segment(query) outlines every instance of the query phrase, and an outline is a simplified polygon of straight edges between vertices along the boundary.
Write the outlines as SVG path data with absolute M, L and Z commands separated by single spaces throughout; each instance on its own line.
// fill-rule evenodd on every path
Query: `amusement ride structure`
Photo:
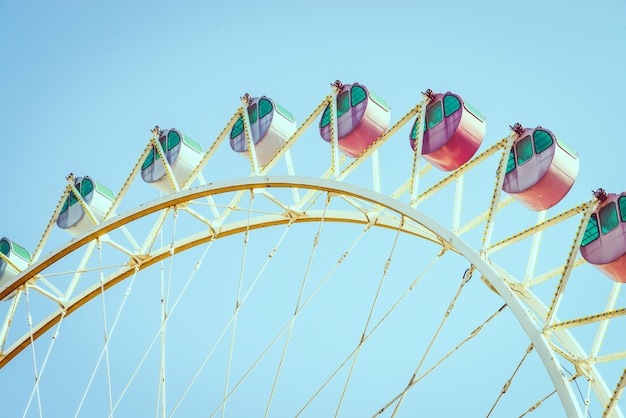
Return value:
M 618 291 L 626 280 L 626 194 L 597 190 L 581 203 L 564 209 L 580 168 L 578 153 L 549 129 L 513 124 L 496 143 L 485 145 L 486 117 L 459 95 L 426 90 L 422 100 L 392 125 L 391 106 L 362 84 L 335 82 L 318 107 L 299 126 L 293 113 L 269 97 L 242 96 L 242 105 L 213 142 L 196 142 L 178 129 L 153 128 L 152 136 L 118 193 L 98 182 L 98 173 L 71 175 L 39 243 L 32 249 L 7 237 L 0 239 L 0 380 L 7 369 L 23 378 L 3 385 L 28 416 L 126 416 L 366 416 L 453 416 L 464 410 L 463 416 L 623 416 L 620 396 L 626 384 L 625 308 Z

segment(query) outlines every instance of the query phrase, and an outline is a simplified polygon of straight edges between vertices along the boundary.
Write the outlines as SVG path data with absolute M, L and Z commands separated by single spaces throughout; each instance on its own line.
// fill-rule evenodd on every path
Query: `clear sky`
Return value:
M 626 19 L 623 2 L 522 2 L 510 7 L 497 2 L 448 3 L 376 2 L 280 3 L 264 4 L 244 2 L 239 6 L 162 2 L 126 2 L 122 3 L 56 2 L 27 3 L 4 1 L 0 4 L 2 16 L 2 124 L 7 135 L 2 153 L 11 203 L 2 207 L 5 234 L 33 244 L 39 231 L 29 225 L 44 225 L 69 172 L 82 173 L 94 171 L 102 163 L 97 177 L 116 190 L 143 148 L 154 125 L 184 127 L 191 137 L 205 142 L 216 137 L 239 104 L 242 93 L 277 97 L 302 121 L 330 91 L 329 83 L 335 80 L 364 82 L 391 104 L 397 118 L 422 99 L 420 93 L 426 89 L 458 91 L 489 118 L 488 142 L 508 135 L 508 125 L 519 122 L 527 126 L 544 125 L 572 144 L 581 155 L 581 173 L 576 186 L 583 200 L 591 188 L 622 189 L 617 171 L 620 142 L 618 129 L 622 106 Z M 28 183 L 28 190 L 37 190 L 37 203 L 22 201 L 20 190 Z
M 0 209 L 0 233 L 31 249 L 35 247 L 65 186 L 68 173 L 93 176 L 113 190 L 118 191 L 146 145 L 153 125 L 178 128 L 208 148 L 240 105 L 243 93 L 274 97 L 302 122 L 331 91 L 329 84 L 335 80 L 364 83 L 392 106 L 392 124 L 423 99 L 419 93 L 427 89 L 459 93 L 487 116 L 488 127 L 483 149 L 509 134 L 508 126 L 518 122 L 530 128 L 540 125 L 550 129 L 578 151 L 582 168 L 567 201 L 574 205 L 591 199 L 591 190 L 601 187 L 616 194 L 626 190 L 622 171 L 625 148 L 623 137 L 626 89 L 626 3 L 622 0 L 574 1 L 416 1 L 400 0 L 378 1 L 256 2 L 144 1 L 30 1 L 0 0 L 0 124 L 3 134 L 0 153 L 4 195 Z M 0 370 L 0 392 L 8 389 L 19 370 Z M 24 405 L 15 407 L 0 393 L 0 410 L 21 415 Z M 244 166 L 235 173 L 221 172 L 215 178 L 247 176 Z M 133 196 L 138 203 L 157 196 Z M 484 183 L 491 189 L 494 180 L 488 177 Z

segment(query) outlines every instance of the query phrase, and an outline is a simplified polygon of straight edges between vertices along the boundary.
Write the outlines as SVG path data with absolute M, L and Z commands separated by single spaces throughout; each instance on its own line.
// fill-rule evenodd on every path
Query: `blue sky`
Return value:
M 31 249 L 35 247 L 65 186 L 68 173 L 93 176 L 116 192 L 147 145 L 153 125 L 178 128 L 208 148 L 240 105 L 242 94 L 269 95 L 290 110 L 301 123 L 330 92 L 331 81 L 362 82 L 392 105 L 392 124 L 421 100 L 421 92 L 427 89 L 457 92 L 485 114 L 489 125 L 482 149 L 509 135 L 508 126 L 518 122 L 530 128 L 540 125 L 550 129 L 578 151 L 581 163 L 579 178 L 567 198 L 571 206 L 591 199 L 591 190 L 600 187 L 617 194 L 625 190 L 622 172 L 624 151 L 623 132 L 626 62 L 626 4 L 622 0 L 576 1 L 465 2 L 351 1 L 286 2 L 108 1 L 28 1 L 0 0 L 0 116 L 4 199 L 0 211 L 0 233 Z M 215 178 L 247 176 L 244 166 L 236 172 L 220 172 Z M 4 370 L 0 372 L 0 392 L 11 383 Z M 133 196 L 138 203 L 157 195 Z M 487 178 L 486 187 L 492 188 L 492 178 Z
M 507 136 L 509 124 L 544 125 L 580 150 L 582 168 L 579 182 L 588 187 L 620 188 L 610 169 L 615 154 L 595 144 L 613 144 L 619 135 L 611 122 L 619 120 L 624 62 L 620 53 L 624 40 L 624 6 L 619 2 L 555 2 L 550 8 L 542 2 L 525 2 L 510 10 L 497 2 L 441 5 L 405 3 L 314 3 L 303 5 L 276 3 L 270 7 L 247 3 L 237 7 L 161 2 L 114 4 L 58 2 L 25 5 L 5 0 L 2 4 L 3 36 L 2 118 L 5 128 L 15 140 L 7 141 L 4 150 L 13 178 L 45 178 L 41 188 L 49 196 L 41 201 L 54 201 L 70 170 L 81 174 L 94 166 L 89 154 L 97 152 L 101 161 L 115 161 L 119 167 L 130 167 L 146 142 L 153 124 L 181 126 L 198 140 L 215 137 L 239 105 L 242 93 L 275 96 L 302 120 L 330 91 L 328 84 L 336 79 L 365 83 L 391 104 L 397 118 L 421 99 L 419 92 L 427 88 L 459 92 L 487 115 L 489 122 L 488 141 Z M 121 176 L 108 171 L 103 179 L 115 189 Z M 51 162 L 43 176 L 39 168 L 44 161 Z M 15 157 L 28 154 L 27 162 Z M 5 212 L 10 219 L 17 212 Z

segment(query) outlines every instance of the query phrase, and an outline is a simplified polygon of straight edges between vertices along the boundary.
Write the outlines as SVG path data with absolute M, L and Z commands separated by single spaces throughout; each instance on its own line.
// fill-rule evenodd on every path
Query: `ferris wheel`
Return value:
M 423 99 L 392 125 L 391 106 L 362 84 L 337 83 L 301 125 L 293 114 L 270 97 L 243 95 L 241 106 L 212 143 L 198 142 L 177 129 L 153 128 L 151 138 L 117 194 L 97 180 L 97 173 L 81 176 L 71 175 L 38 245 L 31 250 L 7 237 L 0 240 L 0 371 L 2 410 L 25 416 L 433 416 L 623 416 L 620 396 L 626 383 L 625 307 L 618 291 L 626 280 L 626 195 L 597 190 L 587 201 L 564 208 L 579 170 L 578 154 L 550 130 L 514 124 L 493 145 L 485 144 L 486 118 L 458 94 L 425 91 Z

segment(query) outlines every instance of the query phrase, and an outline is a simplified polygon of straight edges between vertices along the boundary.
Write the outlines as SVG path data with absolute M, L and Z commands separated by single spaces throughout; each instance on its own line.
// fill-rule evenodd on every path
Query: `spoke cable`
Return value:
M 171 308 L 169 314 L 162 325 L 156 332 L 151 342 L 144 353 L 144 354 L 129 379 L 119 396 L 113 408 L 113 413 L 125 395 L 130 386 L 158 339 L 161 331 L 160 329 L 162 327 L 169 321 L 176 309 L 181 299 L 202 263 L 204 259 L 215 239 L 215 237 L 213 237 L 194 267 L 194 269 L 191 273 L 177 298 Z M 138 266 L 135 271 L 138 272 Z
M 553 395 L 557 393 L 557 389 L 555 389 L 547 395 L 542 399 L 532 406 L 529 409 L 519 416 L 519 418 L 521 418 L 528 414 L 536 409 L 541 406 L 542 403 Z
M 114 321 L 109 331 L 93 371 L 91 375 L 75 414 L 75 417 L 78 416 L 95 377 L 95 375 L 108 348 L 108 344 L 112 336 L 132 288 L 135 279 L 139 270 L 137 266 L 134 273 L 131 277 L 123 299 L 122 300 Z M 110 417 L 114 409 L 114 408 L 110 408 Z
M 109 402 L 109 411 L 113 410 L 112 409 L 111 377 L 108 344 L 108 338 L 109 340 L 108 332 L 106 306 L 104 284 L 104 277 L 102 267 L 103 264 L 102 259 L 102 243 L 99 238 L 97 241 L 97 245 L 99 257 L 99 273 L 100 289 L 102 305 L 104 340 L 105 363 L 107 382 L 107 386 Z
M 221 333 L 197 370 L 193 377 L 190 381 L 171 412 L 169 416 L 173 416 L 176 411 L 197 379 L 215 350 L 218 346 L 233 320 L 234 316 L 234 312 L 233 315 L 223 328 Z M 263 274 L 269 263 L 273 258 L 293 224 L 293 221 L 288 224 L 283 233 L 268 255 L 263 266 L 261 268 L 247 292 L 242 299 L 242 300 L 237 309 L 241 309 L 252 291 Z
M 411 383 L 397 395 L 387 403 L 373 415 L 373 418 L 381 414 L 390 406 L 404 396 L 407 392 L 424 378 L 438 367 L 454 353 L 460 349 L 463 345 L 478 335 L 483 328 L 499 314 L 504 311 L 504 308 L 508 306 L 505 304 L 499 308 L 499 309 L 480 325 L 471 332 L 468 336 L 442 357 L 430 368 L 418 377 L 413 379 Z
M 585 406 L 585 411 L 582 416 L 591 416 L 588 410 L 590 401 L 591 381 L 592 380 L 588 375 L 586 378 L 588 384 L 587 391 L 587 396 L 585 397 L 579 384 L 577 378 L 584 375 L 577 373 L 575 374 L 571 372 L 561 363 L 561 368 L 569 375 L 568 379 L 570 382 L 574 382 L 579 395 L 581 400 Z
M 338 416 L 346 392 L 362 346 L 369 325 L 375 308 L 383 285 L 386 277 L 397 245 L 404 219 L 402 219 L 399 227 L 395 236 L 388 256 L 383 268 L 383 270 L 368 316 L 359 342 L 355 353 L 354 353 L 352 362 L 337 407 L 335 414 L 335 418 Z
M 159 304 L 161 314 L 159 332 L 158 334 L 160 338 L 160 348 L 161 352 L 159 358 L 159 375 L 157 385 L 157 395 L 155 401 L 155 408 L 156 412 L 154 416 L 158 417 L 158 412 L 162 395 L 164 373 L 163 364 L 164 344 L 165 322 L 165 286 L 164 259 L 159 262 L 160 299 Z M 153 231 L 158 237 L 160 246 L 162 249 L 164 245 L 163 234 L 163 227 L 166 220 L 166 216 L 171 208 L 168 208 L 168 211 L 164 213 L 161 222 L 157 223 L 158 229 Z M 171 242 L 170 244 L 170 257 L 171 255 Z M 155 235 L 155 242 L 157 237 Z
M 250 229 L 250 220 L 251 220 L 255 194 L 253 189 L 250 189 L 250 202 L 247 217 L 246 229 L 243 238 L 243 250 L 236 298 L 235 309 L 233 315 L 231 341 L 228 358 L 226 377 L 224 387 L 224 397 L 222 405 L 222 417 L 225 417 L 226 402 L 228 391 L 232 361 L 237 327 L 237 321 L 241 296 L 241 292 L 246 263 Z
M 168 307 L 172 278 L 175 244 L 175 238 L 177 226 L 178 214 L 178 207 L 173 207 L 173 218 L 169 254 L 169 265 L 166 279 L 164 272 L 162 261 L 161 264 L 161 299 L 160 303 L 161 307 L 161 341 L 160 372 L 160 378 L 158 387 L 157 404 L 155 416 L 160 416 L 158 412 L 160 407 L 162 417 L 165 417 L 166 397 L 166 356 L 165 352 L 166 332 L 166 321 L 168 314 Z M 163 247 L 163 236 L 161 233 L 161 244 Z M 167 280 L 167 289 L 165 289 L 165 283 Z
M 331 198 L 328 193 L 323 213 L 313 240 L 313 243 L 303 278 L 293 315 L 293 319 L 290 323 L 288 332 L 285 341 L 279 362 L 270 393 L 264 417 L 267 417 L 276 387 L 280 373 L 295 323 L 295 318 L 298 314 L 301 301 L 307 281 L 309 277 L 314 258 L 318 247 L 322 229 L 324 225 L 327 211 Z
M 407 386 L 407 390 L 412 385 L 415 378 L 422 366 L 439 335 L 442 329 L 455 306 L 455 304 L 466 284 L 471 278 L 474 268 L 472 265 L 464 273 L 462 277 L 461 282 L 456 292 L 443 316 L 443 317 L 437 329 L 425 351 L 420 361 Z M 406 391 L 401 394 L 401 395 L 392 414 L 392 418 L 396 415 L 404 399 Z
M 39 383 L 48 360 L 51 354 L 53 346 L 57 339 L 60 329 L 62 323 L 66 313 L 65 311 L 61 312 L 61 317 L 53 335 L 41 368 L 39 372 L 39 376 L 36 381 L 28 401 L 26 409 L 24 416 L 29 409 L 35 394 L 38 389 Z
M 348 254 L 356 245 L 359 242 L 366 230 L 367 230 L 372 226 L 368 225 L 365 228 L 364 232 L 353 244 L 347 252 L 342 255 L 320 283 L 318 285 L 301 306 L 296 315 L 291 318 L 278 332 L 274 338 L 240 379 L 230 392 L 228 397 L 232 396 L 232 395 L 254 369 L 260 361 L 269 351 L 296 318 L 308 305 L 322 288 L 342 262 L 343 262 Z M 212 416 L 220 409 L 221 405 L 218 405 L 211 415 Z
M 489 411 L 486 416 L 488 418 L 492 413 L 501 399 L 503 395 L 507 392 L 510 386 L 513 379 L 516 375 L 523 363 L 535 346 L 531 343 L 528 347 L 524 354 L 522 358 L 514 370 L 511 376 L 503 386 L 500 393 Z
M 400 304 L 415 287 L 434 265 L 441 255 L 440 252 L 429 264 L 415 279 L 409 286 L 407 289 L 379 320 L 370 331 L 345 359 L 335 370 L 329 377 L 318 389 L 305 404 L 296 415 L 296 417 L 300 416 L 304 411 L 323 390 L 334 378 L 336 375 L 352 357 L 356 352 L 359 346 L 364 344 Z

